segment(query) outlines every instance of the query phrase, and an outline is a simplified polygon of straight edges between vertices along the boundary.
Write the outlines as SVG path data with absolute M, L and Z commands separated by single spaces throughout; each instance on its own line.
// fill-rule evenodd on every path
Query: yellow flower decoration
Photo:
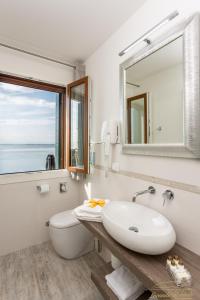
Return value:
M 105 201 L 104 199 L 91 199 L 86 202 L 89 204 L 89 207 L 94 208 L 99 205 L 99 206 L 104 207 L 106 202 Z

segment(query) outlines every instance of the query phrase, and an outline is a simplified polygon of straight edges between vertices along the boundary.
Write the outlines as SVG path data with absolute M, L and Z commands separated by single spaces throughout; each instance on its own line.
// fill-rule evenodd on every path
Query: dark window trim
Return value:
M 59 165 L 59 169 L 63 169 L 66 168 L 66 150 L 65 152 L 66 146 L 66 94 L 66 88 L 62 86 L 52 84 L 34 80 L 30 79 L 26 79 L 24 78 L 0 73 L 0 82 L 22 86 L 32 88 L 59 93 L 60 95 L 60 102 L 59 109 L 60 107 L 59 116 L 59 122 L 60 120 L 59 129 L 59 139 L 60 145 L 59 149 L 60 153 L 59 158 L 60 158 Z M 33 172 L 35 171 L 31 171 L 29 172 Z

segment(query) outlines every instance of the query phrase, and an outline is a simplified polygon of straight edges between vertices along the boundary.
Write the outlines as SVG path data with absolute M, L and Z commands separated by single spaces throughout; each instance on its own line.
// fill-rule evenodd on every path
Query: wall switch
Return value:
M 119 162 L 113 162 L 112 165 L 112 170 L 115 172 L 119 172 L 120 168 Z

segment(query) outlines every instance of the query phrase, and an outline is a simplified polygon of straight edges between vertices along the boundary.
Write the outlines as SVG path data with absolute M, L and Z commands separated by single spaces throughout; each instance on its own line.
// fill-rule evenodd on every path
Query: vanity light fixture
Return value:
M 179 15 L 179 12 L 176 10 L 170 14 L 149 30 L 139 38 L 128 46 L 123 50 L 119 53 L 119 56 L 123 56 L 125 54 L 131 49 L 135 46 L 142 41 L 146 42 L 149 46 L 151 43 L 151 42 L 149 38 L 147 37 L 151 34 L 156 31 L 161 27 L 167 23 L 172 20 Z

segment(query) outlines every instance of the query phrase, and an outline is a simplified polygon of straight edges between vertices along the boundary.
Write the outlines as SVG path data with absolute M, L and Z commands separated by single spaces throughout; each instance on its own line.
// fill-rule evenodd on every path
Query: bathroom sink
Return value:
M 123 201 L 111 201 L 103 210 L 103 224 L 108 233 L 118 242 L 129 249 L 133 250 L 137 252 L 145 254 L 156 255 L 164 253 L 171 249 L 174 245 L 176 240 L 176 235 L 172 225 L 163 215 L 154 210 L 139 204 L 131 202 Z

